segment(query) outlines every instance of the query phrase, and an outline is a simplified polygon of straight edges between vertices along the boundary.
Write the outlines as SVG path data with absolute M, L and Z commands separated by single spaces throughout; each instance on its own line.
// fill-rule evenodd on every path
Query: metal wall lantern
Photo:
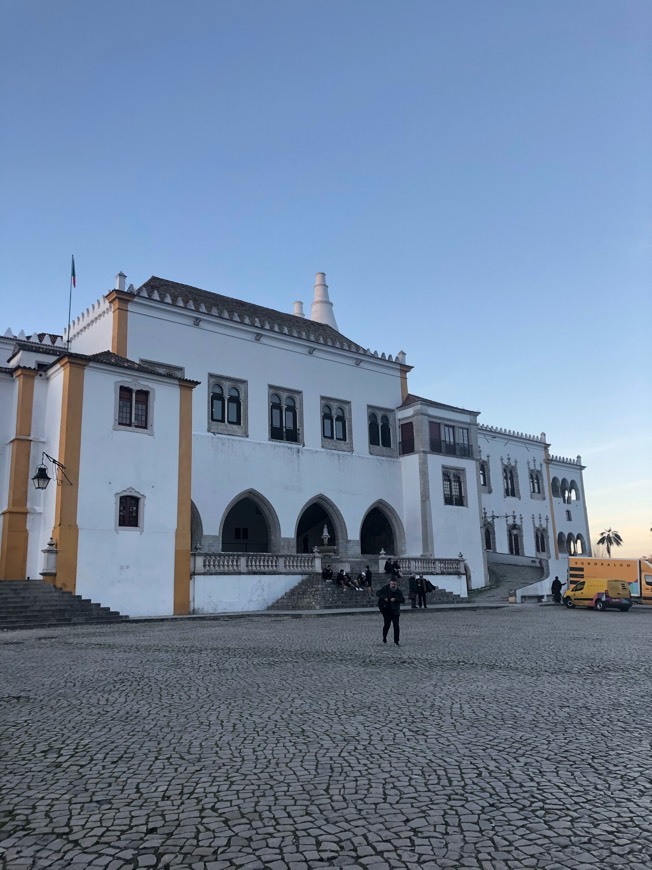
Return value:
M 65 467 L 57 460 L 44 452 L 42 454 L 42 462 L 37 466 L 35 475 L 31 479 L 34 485 L 37 490 L 45 490 L 48 486 L 51 479 L 49 475 L 44 461 L 47 460 L 52 463 L 55 469 L 55 479 L 58 486 L 60 486 L 64 477 L 70 486 L 72 482 L 65 473 Z

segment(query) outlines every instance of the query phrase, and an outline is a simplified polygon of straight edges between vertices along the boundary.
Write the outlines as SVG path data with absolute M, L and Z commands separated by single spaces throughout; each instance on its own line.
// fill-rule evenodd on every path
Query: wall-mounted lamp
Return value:
M 37 466 L 35 475 L 31 478 L 36 490 L 45 490 L 48 486 L 51 479 L 48 474 L 47 469 L 44 463 L 46 459 L 54 465 L 55 469 L 55 479 L 58 486 L 61 484 L 64 477 L 70 486 L 72 483 L 65 472 L 65 466 L 43 451 L 42 456 L 42 462 Z
M 262 334 L 258 333 L 254 335 L 255 341 L 259 342 L 261 340 L 262 336 Z
M 315 351 L 315 348 L 311 347 L 309 348 L 308 349 L 308 353 L 309 355 L 313 355 Z
M 360 366 L 361 364 L 361 360 L 356 360 L 355 362 L 355 366 Z

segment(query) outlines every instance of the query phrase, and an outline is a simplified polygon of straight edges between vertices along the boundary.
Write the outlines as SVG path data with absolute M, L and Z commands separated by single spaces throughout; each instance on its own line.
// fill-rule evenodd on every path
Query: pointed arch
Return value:
M 377 553 L 370 552 L 366 553 L 364 546 L 364 540 L 366 536 L 365 525 L 367 519 L 373 511 L 378 511 L 386 520 L 393 536 L 393 552 L 384 543 L 382 547 L 388 554 L 395 555 L 403 555 L 406 551 L 405 534 L 402 522 L 398 514 L 392 506 L 386 501 L 379 499 L 368 507 L 362 519 L 360 527 L 360 543 L 361 553 L 368 555 L 378 555 L 379 549 Z
M 348 541 L 348 534 L 345 522 L 340 511 L 331 499 L 320 493 L 308 500 L 298 512 L 295 528 L 295 539 L 297 552 L 310 552 L 314 546 L 321 546 L 323 542 L 321 536 L 323 525 L 327 525 L 330 537 L 329 546 L 339 546 Z M 316 520 L 322 525 L 318 529 L 315 524 Z M 319 507 L 322 513 L 320 517 Z
M 195 503 L 191 499 L 191 547 L 193 550 L 201 548 L 203 543 L 203 525 L 200 513 Z
M 560 484 L 559 478 L 555 476 L 552 480 L 551 483 L 552 497 L 561 497 L 561 493 Z
M 265 522 L 268 536 L 267 548 L 264 552 L 278 553 L 281 549 L 281 532 L 279 520 L 275 510 L 269 500 L 255 489 L 247 489 L 232 499 L 226 507 L 221 518 L 219 532 L 220 550 L 224 551 L 225 542 L 224 538 L 225 524 L 231 512 L 241 502 L 250 502 Z

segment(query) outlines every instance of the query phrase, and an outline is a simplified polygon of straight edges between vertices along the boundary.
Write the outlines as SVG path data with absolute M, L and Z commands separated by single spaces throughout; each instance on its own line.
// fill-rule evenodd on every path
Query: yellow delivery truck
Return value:
M 604 559 L 569 556 L 568 589 L 572 588 L 573 584 L 583 580 L 601 579 L 608 580 L 622 580 L 627 582 L 630 588 L 632 601 L 636 603 L 652 604 L 652 561 L 643 559 Z

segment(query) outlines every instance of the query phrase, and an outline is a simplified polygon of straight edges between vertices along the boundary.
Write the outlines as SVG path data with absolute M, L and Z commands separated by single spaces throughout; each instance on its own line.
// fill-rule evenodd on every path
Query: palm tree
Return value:
M 623 545 L 623 540 L 618 532 L 610 528 L 605 531 L 601 532 L 601 536 L 596 543 L 599 545 L 603 545 L 606 547 L 608 559 L 611 557 L 611 551 L 612 547 L 619 547 Z

